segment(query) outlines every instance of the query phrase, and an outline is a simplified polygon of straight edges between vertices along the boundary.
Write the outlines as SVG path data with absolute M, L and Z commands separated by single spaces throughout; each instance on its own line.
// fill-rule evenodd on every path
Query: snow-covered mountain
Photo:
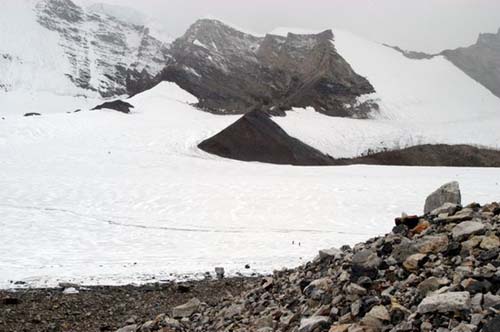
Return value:
M 125 21 L 112 15 L 112 11 L 105 7 L 95 7 L 83 8 L 68 0 L 22 0 L 3 2 L 0 16 L 0 108 L 14 113 L 17 108 L 23 107 L 25 112 L 38 108 L 43 113 L 56 109 L 60 111 L 71 111 L 78 107 L 86 107 L 85 99 L 90 98 L 88 105 L 95 103 L 97 99 L 126 94 L 133 90 L 140 81 L 156 76 L 169 60 L 169 44 L 152 37 L 147 27 Z M 25 100 L 17 104 L 16 100 Z

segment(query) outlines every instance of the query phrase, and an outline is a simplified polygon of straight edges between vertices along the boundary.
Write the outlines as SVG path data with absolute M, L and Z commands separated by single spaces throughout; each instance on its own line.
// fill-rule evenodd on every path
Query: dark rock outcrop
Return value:
M 278 164 L 305 165 L 332 165 L 334 160 L 330 157 L 290 136 L 273 121 L 267 113 L 259 110 L 253 110 L 245 115 L 233 124 L 214 136 L 200 143 L 199 148 L 206 152 L 227 158 L 245 161 L 255 161 Z
M 40 116 L 41 116 L 41 114 L 36 112 L 32 112 L 24 114 L 25 117 Z
M 500 167 L 500 151 L 496 150 L 482 148 L 466 145 L 449 145 L 439 144 L 437 145 L 421 145 L 398 150 L 380 152 L 356 158 L 346 159 L 338 159 L 337 164 L 362 164 L 385 165 L 414 166 L 437 166 L 460 167 Z
M 160 79 L 174 82 L 200 99 L 200 106 L 211 111 L 221 113 L 242 113 L 251 106 L 260 105 L 269 108 L 289 109 L 294 106 L 299 107 L 312 106 L 318 111 L 329 115 L 364 118 L 379 107 L 373 102 L 358 103 L 357 97 L 375 91 L 368 81 L 354 72 L 350 66 L 337 52 L 334 46 L 334 36 L 331 29 L 315 35 L 299 35 L 289 33 L 287 37 L 271 35 L 261 38 L 238 31 L 217 20 L 198 20 L 184 35 L 172 44 L 171 51 L 174 61 L 164 69 Z
M 127 114 L 130 113 L 130 109 L 135 107 L 134 106 L 128 103 L 121 100 L 114 100 L 116 101 L 106 102 L 93 108 L 92 110 L 96 110 L 107 109 L 115 110 L 119 112 Z
M 413 51 L 404 50 L 397 46 L 393 46 L 386 44 L 382 44 L 385 46 L 393 49 L 399 52 L 408 58 L 417 60 L 430 59 L 431 59 L 436 56 L 436 55 L 423 52 Z

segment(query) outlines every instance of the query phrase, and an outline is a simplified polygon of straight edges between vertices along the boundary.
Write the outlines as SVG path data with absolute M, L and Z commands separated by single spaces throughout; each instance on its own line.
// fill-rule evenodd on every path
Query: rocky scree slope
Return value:
M 305 165 L 333 165 L 334 159 L 290 136 L 275 123 L 266 112 L 258 109 L 245 114 L 245 115 L 233 124 L 214 136 L 200 143 L 198 147 L 206 152 L 227 158 L 245 161 L 255 161 L 279 164 Z
M 315 260 L 296 269 L 277 271 L 271 276 L 262 278 L 260 285 L 241 296 L 228 297 L 216 305 L 206 305 L 195 298 L 165 314 L 145 323 L 125 326 L 118 332 L 135 331 L 245 331 L 352 332 L 385 331 L 492 332 L 500 330 L 500 203 L 493 203 L 482 206 L 474 203 L 461 207 L 458 184 L 452 183 L 444 186 L 427 198 L 425 207 L 433 211 L 419 217 L 404 215 L 396 220 L 396 225 L 391 233 L 351 247 L 345 246 L 321 251 Z
M 200 106 L 217 113 L 244 113 L 247 108 L 259 105 L 268 109 L 289 109 L 293 106 L 300 107 L 312 106 L 318 111 L 329 115 L 366 118 L 371 111 L 378 108 L 376 103 L 370 101 L 360 102 L 358 97 L 374 92 L 372 85 L 364 78 L 355 73 L 351 67 L 337 52 L 334 45 L 334 36 L 331 29 L 315 35 L 300 35 L 289 33 L 287 37 L 268 35 L 264 37 L 257 37 L 234 29 L 217 20 L 202 19 L 192 25 L 185 34 L 173 43 L 171 50 L 174 61 L 165 68 L 159 79 L 174 82 L 200 99 Z

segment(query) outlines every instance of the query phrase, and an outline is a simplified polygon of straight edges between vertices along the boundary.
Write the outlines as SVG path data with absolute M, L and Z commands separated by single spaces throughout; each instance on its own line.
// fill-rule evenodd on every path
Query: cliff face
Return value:
M 456 50 L 447 50 L 442 53 L 446 58 L 474 79 L 486 87 L 496 96 L 500 97 L 500 28 L 497 33 L 485 33 L 480 35 L 476 44 L 469 47 L 454 49 Z
M 143 79 L 152 79 L 170 62 L 169 45 L 151 36 L 147 27 L 127 22 L 103 12 L 81 7 L 69 0 L 24 0 L 5 4 L 4 10 L 0 15 L 2 32 L 0 52 L 0 89 L 6 92 L 21 89 L 36 90 L 45 90 L 66 95 L 82 95 L 92 97 L 108 97 L 130 93 Z
M 349 65 L 335 50 L 333 32 L 328 30 L 316 35 L 305 35 L 289 34 L 285 37 L 270 35 L 260 38 L 236 30 L 218 21 L 212 20 L 199 20 L 183 36 L 174 42 L 171 49 L 174 62 L 165 68 L 161 79 L 177 82 L 182 88 L 199 97 L 201 106 L 214 112 L 227 113 L 241 113 L 250 106 L 259 105 L 269 109 L 313 106 L 317 111 L 336 116 L 365 117 L 372 110 L 377 108 L 375 104 L 359 103 L 357 97 L 375 91 L 366 79 L 356 74 Z
M 151 78 L 157 75 L 165 65 L 169 62 L 168 45 L 152 37 L 146 27 L 125 22 L 111 16 L 90 10 L 85 10 L 68 0 L 42 0 L 36 6 L 37 18 L 40 25 L 52 31 L 56 31 L 60 37 L 60 46 L 64 51 L 71 65 L 71 71 L 66 74 L 75 85 L 84 89 L 96 91 L 104 97 L 129 93 L 128 85 L 133 85 L 135 78 L 142 78 L 141 74 Z

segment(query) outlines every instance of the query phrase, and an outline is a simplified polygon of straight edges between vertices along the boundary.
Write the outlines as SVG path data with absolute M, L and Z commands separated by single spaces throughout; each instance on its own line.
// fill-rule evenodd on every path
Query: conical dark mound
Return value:
M 268 114 L 262 111 L 254 110 L 245 115 L 233 124 L 214 136 L 206 140 L 199 144 L 199 148 L 209 153 L 228 158 L 245 161 L 255 161 L 278 164 L 304 165 L 332 165 L 334 160 L 330 157 L 294 138 L 290 136 L 270 118 Z

